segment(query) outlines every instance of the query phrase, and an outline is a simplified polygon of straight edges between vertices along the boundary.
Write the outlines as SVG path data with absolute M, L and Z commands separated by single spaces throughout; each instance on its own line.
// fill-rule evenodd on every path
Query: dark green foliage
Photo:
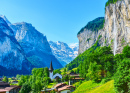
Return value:
M 2 81 L 7 82 L 8 84 L 8 79 L 5 75 Z
M 18 83 L 20 87 L 21 86 L 29 79 L 29 76 L 27 75 L 23 76 L 25 75 L 21 75 L 20 80 Z
M 62 74 L 61 73 L 60 69 L 57 69 L 53 71 L 54 76 L 56 73 Z
M 20 80 L 21 75 L 17 74 L 16 77 L 17 80 Z
M 101 65 L 97 65 L 97 63 L 95 62 L 91 62 L 89 66 L 87 75 L 86 76 L 90 79 L 95 81 L 99 81 L 97 80 L 101 79 L 101 74 L 100 76 L 101 69 Z M 87 70 L 87 69 L 86 68 L 86 70 Z
M 87 29 L 93 31 L 97 31 L 103 28 L 104 27 L 104 23 L 105 23 L 104 17 L 98 17 L 100 18 L 96 18 L 95 20 L 88 22 L 88 24 L 79 31 L 78 34 L 79 34 L 85 30 L 83 29 Z
M 25 82 L 21 88 L 20 93 L 29 93 L 31 91 L 31 87 L 29 83 L 27 82 L 26 84 Z
M 62 81 L 69 81 L 69 74 L 68 76 L 67 74 L 63 76 Z
M 125 46 L 123 50 L 123 54 L 125 58 L 130 58 L 130 46 L 126 45 L 128 46 Z
M 49 75 L 49 71 L 47 67 L 43 68 L 34 68 L 32 71 L 32 75 L 29 76 L 25 75 L 27 76 L 22 75 L 20 78 L 20 80 L 18 84 L 23 87 L 21 90 L 22 91 L 25 91 L 30 88 L 25 88 L 24 86 L 30 85 L 32 93 L 37 93 L 41 91 L 43 87 L 46 88 L 50 81 Z M 23 93 L 25 92 L 21 92 Z M 27 93 L 29 93 L 28 91 Z
M 130 45 L 129 47 L 128 45 L 124 47 L 123 50 L 122 54 L 116 54 L 114 58 L 115 63 L 116 61 L 115 69 L 116 71 L 114 79 L 114 85 L 116 89 L 117 92 L 124 93 L 129 93 L 130 91 Z
M 110 47 L 109 47 L 103 46 L 105 47 L 98 48 L 92 52 L 87 55 L 87 57 L 79 67 L 80 69 L 79 73 L 80 72 L 81 77 L 89 79 L 96 81 L 100 80 L 105 77 L 107 76 L 111 77 L 111 76 L 113 72 L 114 66 L 114 61 L 113 63 L 114 56 L 112 52 Z
M 78 67 L 79 65 L 80 64 L 85 60 L 90 53 L 100 46 L 98 42 L 98 40 L 94 45 L 83 53 L 78 56 L 71 62 L 67 65 L 66 66 L 68 70 L 72 70 L 74 68 Z
M 119 66 L 118 66 L 116 74 L 115 73 L 114 85 L 116 89 L 119 93 L 129 93 L 130 91 L 130 59 L 124 59 L 124 60 L 120 62 Z
M 118 1 L 122 1 L 120 0 L 109 0 L 107 1 L 105 6 L 109 6 L 108 5 L 116 3 Z

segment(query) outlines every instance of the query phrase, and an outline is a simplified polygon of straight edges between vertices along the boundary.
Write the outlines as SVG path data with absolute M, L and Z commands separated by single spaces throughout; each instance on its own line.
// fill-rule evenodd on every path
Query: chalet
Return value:
M 55 88 L 57 90 L 54 90 L 58 93 L 70 93 L 74 91 L 75 89 L 75 87 L 71 85 L 68 85 L 64 83 L 60 83 L 56 85 Z
M 69 80 L 69 85 L 71 85 L 76 82 L 79 82 L 80 80 L 84 80 L 84 78 L 81 78 L 79 74 L 72 73 L 68 74 L 71 76 L 69 77 L 73 77 Z
M 3 79 L 4 78 L 0 78 L 0 83 Z
M 18 84 L 18 82 L 19 81 L 16 80 L 12 81 L 12 84 Z
M 58 73 L 57 72 L 54 76 L 53 73 L 53 69 L 54 71 L 52 64 L 52 60 L 50 65 L 49 72 L 49 76 L 51 79 L 51 80 L 55 79 L 55 81 L 58 77 L 58 79 L 62 79 L 62 75 L 61 75 Z
M 11 86 L 7 83 L 2 81 L 0 83 L 0 89 L 7 88 L 5 87 L 9 87 Z
M 48 88 L 50 89 L 42 90 L 41 89 L 41 93 L 52 93 L 52 91 L 55 91 L 55 88 Z
M 10 85 L 9 84 L 4 82 L 0 82 L 0 93 L 18 93 L 19 92 L 21 87 L 20 86 L 16 86 Z

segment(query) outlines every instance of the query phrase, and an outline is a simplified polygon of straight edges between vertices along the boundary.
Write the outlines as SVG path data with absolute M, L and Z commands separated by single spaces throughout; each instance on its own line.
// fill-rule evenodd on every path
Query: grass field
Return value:
M 108 81 L 107 83 L 103 84 L 99 83 L 95 83 L 91 81 L 87 81 L 81 84 L 73 93 L 115 93 L 114 88 L 114 80 L 110 80 L 112 81 Z
M 83 83 L 72 93 L 86 93 L 90 91 L 91 90 L 96 87 L 102 85 L 99 83 L 95 83 L 91 81 L 87 81 Z M 87 92 L 86 92 L 86 91 L 87 91 Z
M 55 83 L 48 83 L 50 84 L 46 87 L 48 88 L 52 88 L 57 84 Z
M 100 86 L 100 87 L 98 87 L 90 91 L 90 92 L 88 92 L 88 93 L 115 93 L 115 90 L 114 90 L 114 80 L 112 80 Z M 87 92 L 86 93 L 87 93 Z

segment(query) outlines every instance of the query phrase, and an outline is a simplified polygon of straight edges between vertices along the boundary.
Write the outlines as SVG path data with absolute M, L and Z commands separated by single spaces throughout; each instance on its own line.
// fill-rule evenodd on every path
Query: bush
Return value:
M 105 78 L 103 79 L 102 79 L 101 83 L 104 84 L 112 79 L 108 78 Z
M 31 90 L 31 85 L 30 87 L 29 83 L 24 83 L 20 91 L 20 93 L 29 93 Z
M 130 59 L 123 59 L 125 60 L 121 61 L 117 69 L 117 71 L 114 78 L 114 85 L 116 89 L 117 92 L 125 93 L 129 93 L 130 91 Z

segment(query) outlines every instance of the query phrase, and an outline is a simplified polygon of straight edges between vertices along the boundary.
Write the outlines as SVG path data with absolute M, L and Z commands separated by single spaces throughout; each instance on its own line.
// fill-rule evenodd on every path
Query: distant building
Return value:
M 7 88 L 5 87 L 9 87 L 11 86 L 7 83 L 2 81 L 0 83 L 0 89 Z
M 60 83 L 55 86 L 54 87 L 54 88 L 43 90 L 41 90 L 41 93 L 53 93 L 54 90 L 55 92 L 56 93 L 70 93 L 74 91 L 75 89 L 75 87 L 71 85 L 67 85 L 66 83 Z
M 53 69 L 54 71 L 52 64 L 52 60 L 50 65 L 49 72 L 49 76 L 51 79 L 52 80 L 58 78 L 58 79 L 62 79 L 62 75 L 61 75 L 58 73 L 57 72 L 54 76 L 53 73 Z
M 3 79 L 4 78 L 0 78 L 0 83 Z
M 18 82 L 19 81 L 16 80 L 12 81 L 12 84 L 18 84 Z
M 79 82 L 80 80 L 84 80 L 84 78 L 81 78 L 79 74 L 71 73 L 70 72 L 70 77 L 72 77 L 69 81 L 69 85 L 71 85 L 76 82 Z
M 11 87 L 8 83 L 2 82 L 0 82 L 0 93 L 19 93 L 19 92 L 21 88 L 20 86 L 15 86 L 11 85 Z
M 75 89 L 75 87 L 71 85 L 68 85 L 64 83 L 60 83 L 55 86 L 55 91 L 58 93 L 70 93 L 74 91 Z

